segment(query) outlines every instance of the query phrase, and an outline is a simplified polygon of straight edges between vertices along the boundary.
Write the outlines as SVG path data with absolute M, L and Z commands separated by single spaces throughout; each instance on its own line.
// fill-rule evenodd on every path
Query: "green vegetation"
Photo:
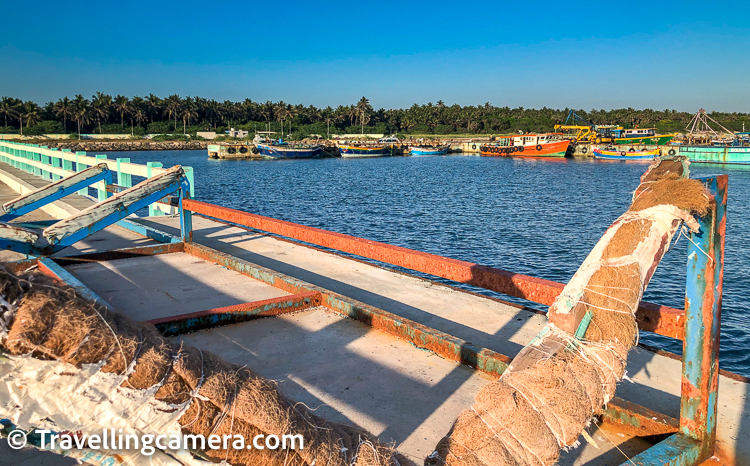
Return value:
M 67 97 L 41 106 L 33 102 L 6 97 L 0 99 L 0 132 L 33 135 L 55 133 L 146 134 L 162 134 L 165 140 L 185 139 L 185 134 L 194 137 L 201 131 L 215 131 L 220 134 L 231 128 L 248 130 L 252 135 L 257 130 L 273 131 L 288 139 L 301 139 L 313 135 L 378 133 L 427 136 L 432 135 L 449 136 L 551 131 L 555 124 L 563 123 L 570 109 L 534 109 L 497 107 L 488 103 L 478 106 L 445 105 L 442 101 L 420 105 L 415 104 L 407 109 L 374 109 L 365 97 L 353 105 L 321 108 L 277 102 L 258 103 L 248 99 L 237 102 L 173 95 L 163 98 L 150 94 L 145 97 L 112 96 L 98 92 L 89 100 L 78 94 L 72 99 Z M 629 108 L 610 110 L 575 110 L 577 114 L 595 124 L 617 124 L 626 127 L 655 127 L 662 133 L 682 132 L 693 114 L 671 110 L 637 110 Z M 712 112 L 710 116 L 731 130 L 741 131 L 744 123 L 750 131 L 750 114 Z

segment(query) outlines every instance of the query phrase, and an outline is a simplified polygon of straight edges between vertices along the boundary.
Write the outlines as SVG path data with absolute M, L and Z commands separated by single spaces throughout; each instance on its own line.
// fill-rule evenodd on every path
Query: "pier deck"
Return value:
M 378 435 L 382 441 L 394 441 L 399 451 L 420 465 L 462 410 L 470 407 L 477 391 L 492 380 L 492 376 L 443 358 L 320 306 L 298 312 L 190 333 L 175 338 L 213 352 L 231 362 L 246 365 L 266 377 L 277 380 L 286 395 L 315 409 L 330 420 L 355 423 Z M 504 302 L 311 247 L 194 216 L 193 222 L 195 242 L 394 314 L 512 357 L 540 331 L 546 321 L 543 315 Z M 287 293 L 194 256 L 179 252 L 175 253 L 66 266 L 67 270 L 116 309 L 140 321 L 283 296 Z M 627 374 L 635 383 L 622 382 L 617 396 L 673 417 L 679 417 L 681 361 L 640 349 L 630 352 Z M 723 458 L 708 464 L 750 464 L 750 411 L 747 398 L 749 384 L 721 375 L 719 393 L 718 446 Z M 649 446 L 646 441 L 624 434 L 608 424 L 592 435 L 600 448 L 588 444 L 563 454 L 561 465 L 620 464 Z M 112 227 L 78 246 L 81 250 L 101 250 L 155 243 L 117 227 Z M 138 221 L 178 235 L 179 218 L 153 217 Z M 0 195 L 7 195 L 7 190 L 0 184 Z M 70 464 L 70 460 L 61 458 L 59 464 Z

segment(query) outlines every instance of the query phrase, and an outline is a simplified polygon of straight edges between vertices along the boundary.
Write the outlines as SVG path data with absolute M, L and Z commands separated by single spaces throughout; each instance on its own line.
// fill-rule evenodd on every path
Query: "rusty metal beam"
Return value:
M 628 401 L 615 397 L 608 403 L 603 417 L 605 422 L 618 425 L 618 430 L 637 436 L 644 437 L 673 434 L 679 431 L 679 421 L 673 418 Z
M 183 204 L 184 208 L 194 213 L 313 244 L 417 271 L 547 305 L 551 304 L 563 288 L 565 284 L 463 261 L 315 228 L 275 219 L 185 198 Z M 683 311 L 678 309 L 643 302 L 636 313 L 641 330 L 654 332 L 661 335 L 679 339 L 683 338 Z
M 40 257 L 38 260 L 38 265 L 40 272 L 57 280 L 66 285 L 71 287 L 83 298 L 91 303 L 98 304 L 105 307 L 110 310 L 114 310 L 110 304 L 105 301 L 76 278 L 48 257 Z
M 185 243 L 185 252 L 205 260 L 216 263 L 230 269 L 291 293 L 320 292 L 322 297 L 321 305 L 340 314 L 353 318 L 393 336 L 406 340 L 419 348 L 429 350 L 447 359 L 459 362 L 489 373 L 499 375 L 505 370 L 511 358 L 486 348 L 477 347 L 469 342 L 383 310 L 277 272 L 195 243 Z
M 156 245 L 117 249 L 105 251 L 99 251 L 51 258 L 62 267 L 85 262 L 98 262 L 115 260 L 146 256 L 176 253 L 184 251 L 183 243 L 161 243 Z
M 262 317 L 273 316 L 302 310 L 321 305 L 321 292 L 308 292 L 294 295 L 281 297 L 190 313 L 145 321 L 156 326 L 158 330 L 166 336 L 174 336 L 194 331 L 242 322 Z

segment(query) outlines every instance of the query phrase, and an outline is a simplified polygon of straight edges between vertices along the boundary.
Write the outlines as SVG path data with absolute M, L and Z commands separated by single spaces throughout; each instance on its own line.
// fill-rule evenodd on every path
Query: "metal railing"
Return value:
M 55 181 L 101 163 L 106 163 L 110 171 L 117 172 L 117 185 L 128 188 L 133 186 L 133 176 L 147 178 L 160 174 L 167 171 L 160 162 L 148 162 L 144 165 L 130 162 L 130 158 L 123 158 L 109 159 L 103 154 L 88 156 L 86 152 L 80 151 L 73 152 L 69 149 L 58 149 L 36 144 L 30 144 L 8 141 L 0 141 L 0 161 L 31 174 L 51 181 Z M 154 203 L 149 206 L 149 215 L 154 216 L 166 213 L 173 213 L 173 209 L 165 205 Z M 103 201 L 108 197 L 104 181 L 97 183 L 96 188 L 98 201 Z M 183 167 L 191 187 L 190 194 L 194 198 L 194 175 L 192 167 Z M 77 194 L 88 195 L 88 187 L 80 190 Z

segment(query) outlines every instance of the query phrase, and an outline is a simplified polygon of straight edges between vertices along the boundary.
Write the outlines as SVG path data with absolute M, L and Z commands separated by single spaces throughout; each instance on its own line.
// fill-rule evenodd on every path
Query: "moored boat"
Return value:
M 742 147 L 738 146 L 728 147 L 702 146 L 681 146 L 677 148 L 677 155 L 685 156 L 693 163 L 710 163 L 733 164 L 750 165 L 750 147 Z
M 545 133 L 543 134 L 531 134 L 507 136 L 502 136 L 494 143 L 484 144 L 480 146 L 480 156 L 532 157 L 538 157 L 559 158 L 564 157 L 567 151 L 570 141 L 563 138 L 563 133 Z
M 595 146 L 591 149 L 593 149 L 594 158 L 618 160 L 651 160 L 660 155 L 660 149 L 642 150 L 639 151 L 632 148 L 627 151 L 618 149 L 613 147 L 602 148 Z
M 626 129 L 614 131 L 618 136 L 614 138 L 613 143 L 619 145 L 637 144 L 660 145 L 665 145 L 674 138 L 677 134 L 656 134 L 656 128 L 639 128 L 634 129 Z
M 207 150 L 209 158 L 232 159 L 261 158 L 254 144 L 253 144 L 248 141 L 243 141 L 241 142 L 233 142 L 210 144 L 207 146 Z
M 449 145 L 440 146 L 420 145 L 415 146 L 409 146 L 409 151 L 411 155 L 444 155 L 448 153 L 450 149 Z
M 342 157 L 348 158 L 367 157 L 373 157 L 390 156 L 392 153 L 392 148 L 388 146 L 380 144 L 350 144 L 346 145 L 339 145 L 339 151 Z
M 338 150 L 342 157 L 348 158 L 377 157 L 399 155 L 403 155 L 405 147 L 401 145 L 399 139 L 393 136 L 388 136 L 375 141 L 364 141 L 344 142 L 338 145 Z
M 256 146 L 261 156 L 265 158 L 279 159 L 283 158 L 287 159 L 298 158 L 317 158 L 321 157 L 323 153 L 323 149 L 321 145 L 299 144 L 293 144 L 282 142 L 274 144 L 267 144 L 261 143 Z

